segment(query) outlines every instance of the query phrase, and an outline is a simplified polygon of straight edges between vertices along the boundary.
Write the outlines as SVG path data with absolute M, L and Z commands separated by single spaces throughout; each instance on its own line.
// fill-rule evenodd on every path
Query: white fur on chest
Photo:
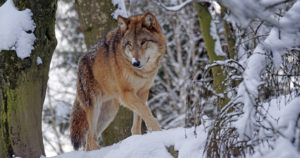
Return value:
M 134 75 L 132 74 L 128 74 L 128 73 L 124 75 L 124 77 L 129 83 L 131 88 L 132 86 L 134 89 L 138 89 L 143 87 L 148 81 L 149 83 L 149 79 L 147 78 L 141 78 Z

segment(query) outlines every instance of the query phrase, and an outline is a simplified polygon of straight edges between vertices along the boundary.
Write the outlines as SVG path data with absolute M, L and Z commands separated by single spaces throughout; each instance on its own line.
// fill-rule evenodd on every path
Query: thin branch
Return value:
M 62 145 L 60 141 L 60 137 L 56 127 L 57 126 L 56 123 L 56 118 L 54 108 L 51 101 L 50 89 L 48 87 L 47 92 L 49 93 L 47 93 L 49 100 L 48 98 L 50 110 L 52 119 L 51 122 L 51 126 L 54 132 L 55 137 L 56 136 L 59 153 L 60 154 L 64 153 L 64 151 L 62 147 Z
M 189 4 L 190 4 L 194 1 L 192 0 L 188 0 L 178 5 L 174 6 L 168 6 L 164 5 L 161 1 L 157 2 L 158 1 L 153 1 L 154 3 L 168 11 L 170 11 L 174 12 L 178 11 L 182 9 Z
M 292 1 L 295 1 L 293 0 L 285 0 L 283 1 L 277 2 L 273 4 L 266 7 L 265 10 L 271 9 L 279 5 Z

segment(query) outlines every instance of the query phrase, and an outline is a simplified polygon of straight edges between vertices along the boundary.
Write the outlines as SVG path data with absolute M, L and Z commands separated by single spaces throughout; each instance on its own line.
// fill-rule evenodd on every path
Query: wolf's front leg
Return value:
M 158 122 L 154 117 L 152 114 L 150 109 L 149 108 L 138 96 L 131 92 L 125 92 L 121 97 L 121 102 L 125 104 L 126 108 L 127 107 L 138 114 L 145 122 L 147 127 L 150 131 L 157 131 L 161 130 L 160 126 Z
M 132 135 L 140 135 L 141 133 L 142 118 L 135 112 L 134 113 L 133 123 L 132 126 L 131 131 Z

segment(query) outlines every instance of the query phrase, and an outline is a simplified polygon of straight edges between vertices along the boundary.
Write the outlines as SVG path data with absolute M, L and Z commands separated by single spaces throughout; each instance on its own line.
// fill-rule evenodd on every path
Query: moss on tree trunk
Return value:
M 112 13 L 115 9 L 110 0 L 75 0 L 75 6 L 77 13 L 78 13 L 82 31 L 83 31 L 85 37 L 85 41 L 88 48 L 105 36 L 105 34 L 115 27 L 117 26 L 117 22 L 111 17 Z M 105 146 L 113 144 L 118 142 L 126 138 L 131 135 L 131 128 L 133 117 L 133 113 L 126 108 L 120 107 L 118 114 L 114 120 L 109 126 L 102 134 L 103 143 Z
M 27 8 L 31 9 L 36 27 L 34 33 L 36 37 L 34 45 L 34 49 L 29 57 L 22 59 L 18 58 L 15 51 L 1 51 L 0 54 L 0 132 L 0 158 L 8 158 L 13 156 L 11 155 L 19 156 L 23 158 L 38 158 L 42 155 L 44 155 L 44 150 L 41 127 L 42 109 L 47 85 L 49 68 L 53 52 L 56 46 L 56 40 L 54 30 L 56 6 L 57 2 L 56 0 L 15 0 L 16 6 L 21 10 Z M 38 55 L 41 58 L 43 63 L 38 65 L 37 60 Z M 0 0 L 0 6 L 5 2 Z
M 211 35 L 210 34 L 211 25 L 212 17 L 206 6 L 200 3 L 195 3 L 195 7 L 197 11 L 200 24 L 200 28 L 203 38 L 206 48 L 210 62 L 211 63 L 218 60 L 225 60 L 225 57 L 221 56 L 218 56 L 215 52 L 215 41 Z M 216 92 L 219 93 L 224 93 L 226 88 L 226 87 L 223 83 L 223 82 L 226 78 L 226 74 L 220 66 L 216 66 L 212 68 L 213 82 L 213 86 Z M 219 98 L 219 102 L 221 107 L 225 106 L 228 102 L 229 100 L 225 94 L 224 98 Z

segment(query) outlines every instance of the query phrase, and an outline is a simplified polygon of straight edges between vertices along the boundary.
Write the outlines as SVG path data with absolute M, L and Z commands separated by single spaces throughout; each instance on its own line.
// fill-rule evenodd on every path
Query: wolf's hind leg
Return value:
M 99 100 L 95 100 L 93 106 L 89 107 L 86 109 L 87 119 L 89 127 L 87 140 L 86 145 L 86 149 L 87 151 L 100 149 L 100 147 L 98 141 L 97 125 L 99 116 L 100 116 L 102 104 Z
M 119 109 L 119 102 L 116 100 L 109 100 L 111 101 L 107 101 L 102 104 L 101 112 L 99 116 L 97 127 L 97 131 L 99 137 L 102 133 L 109 125 L 114 119 Z
M 100 145 L 98 143 L 98 137 L 96 137 L 96 135 L 89 132 L 87 137 L 86 146 L 86 151 L 89 151 L 96 150 L 100 149 Z
M 141 133 L 142 118 L 135 112 L 134 113 L 133 123 L 132 126 L 131 131 L 132 135 L 140 135 Z

